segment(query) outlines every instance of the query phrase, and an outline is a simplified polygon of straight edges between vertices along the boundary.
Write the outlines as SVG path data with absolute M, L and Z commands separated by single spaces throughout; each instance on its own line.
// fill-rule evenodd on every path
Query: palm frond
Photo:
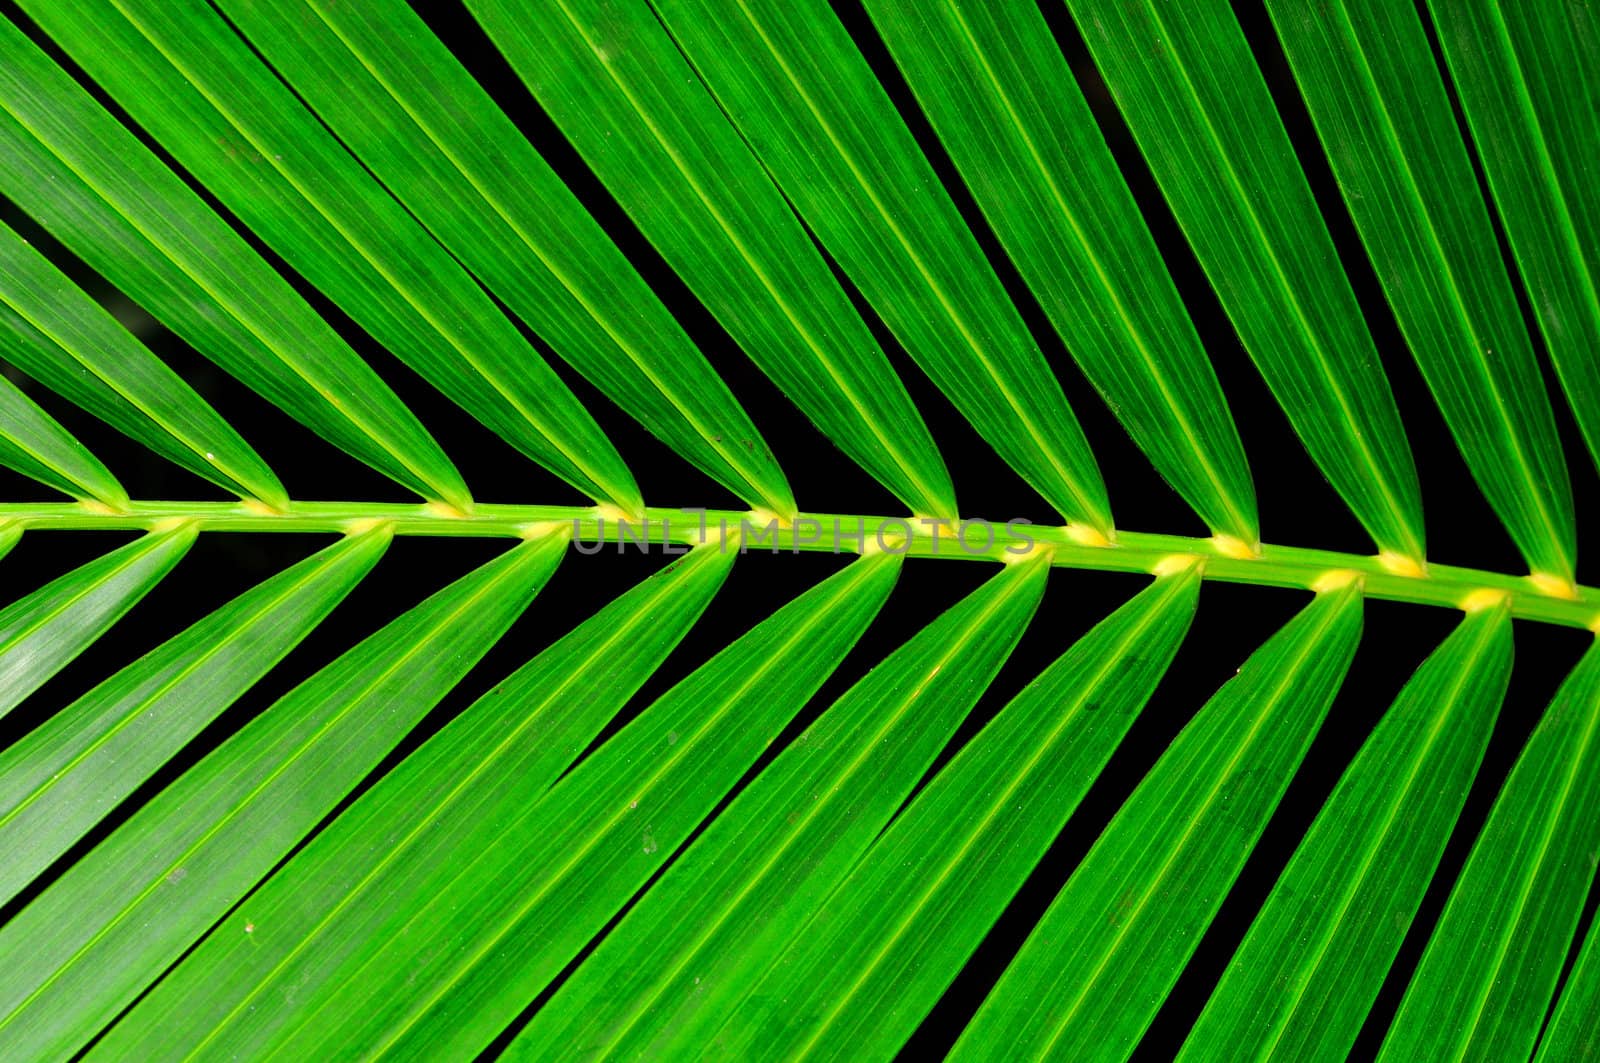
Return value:
M 1600 145 L 1600 21 L 1582 4 L 1193 3 L 750 0 L 464 0 L 465 12 L 389 0 L 22 0 L 0 23 L 0 460 L 19 475 L 0 507 L 0 555 L 16 588 L 0 619 L 0 991 L 0 1052 L 6 1059 L 623 1057 L 886 1058 L 932 1046 L 960 1057 L 1118 1058 L 1180 1046 L 1182 1058 L 1578 1058 L 1597 1050 L 1600 648 L 1572 655 L 1557 628 L 1600 633 L 1600 589 L 1582 584 L 1581 529 L 1600 468 L 1600 218 L 1586 168 Z M 1513 543 L 1527 574 L 1497 571 L 1493 545 L 1455 565 L 1428 556 L 1423 499 L 1439 454 L 1459 462 L 1478 541 Z M 1206 616 L 1216 583 L 1260 586 L 1299 610 L 1285 623 L 1233 607 L 1264 638 L 1223 663 Z M 1373 553 L 1272 541 L 1272 514 L 1326 495 L 1349 509 Z M 414 493 L 408 502 L 305 472 L 300 448 L 328 444 Z M 1458 619 L 1435 645 L 1368 640 L 1375 600 Z M 1120 526 L 1152 469 L 1207 534 Z M 1123 574 L 1113 609 L 1073 602 L 1066 633 L 1046 594 L 1071 569 Z M 1311 462 L 1295 499 L 1259 489 L 1277 416 Z M 32 576 L 19 557 L 88 532 L 138 536 Z M 276 568 L 212 546 L 295 538 L 319 541 Z M 511 544 L 446 584 L 447 540 Z M 1234 337 L 1277 408 L 1253 409 Z M 295 419 L 313 434 L 286 444 L 254 410 Z M 1521 683 L 1531 666 L 1557 691 L 1542 712 Z M 956 502 L 1013 492 L 1006 518 Z M 167 477 L 237 499 L 171 496 Z M 1335 764 L 1311 754 L 1354 725 Z M 826 573 L 792 592 L 771 571 Z M 1427 495 L 1434 531 L 1458 516 Z

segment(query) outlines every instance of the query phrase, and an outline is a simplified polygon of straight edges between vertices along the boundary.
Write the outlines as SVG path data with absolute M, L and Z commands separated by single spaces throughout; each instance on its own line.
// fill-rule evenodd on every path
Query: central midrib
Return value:
M 1053 566 L 1150 574 L 1168 558 L 1200 563 L 1205 578 L 1218 581 L 1311 590 L 1331 572 L 1354 572 L 1368 598 L 1459 608 L 1480 590 L 1509 593 L 1514 618 L 1600 631 L 1600 588 L 1579 586 L 1566 590 L 1522 576 L 1433 563 L 1416 571 L 1390 565 L 1380 556 L 1266 544 L 1253 556 L 1210 538 L 1122 531 L 1109 544 L 1073 525 L 1051 526 L 1001 518 L 935 522 L 907 516 L 802 512 L 790 523 L 750 511 L 649 507 L 642 521 L 623 519 L 614 507 L 477 504 L 469 515 L 425 503 L 293 502 L 282 513 L 241 502 L 148 501 L 131 503 L 123 512 L 77 502 L 0 504 L 0 533 L 54 530 L 148 531 L 192 521 L 200 531 L 275 533 L 352 533 L 386 521 L 396 535 L 527 538 L 551 523 L 566 528 L 585 553 L 636 550 L 675 554 L 704 541 L 722 540 L 744 543 L 743 551 L 861 553 L 863 549 L 886 549 L 919 558 L 1020 562 L 1037 550 L 1051 550 Z M 959 525 L 967 526 L 965 546 L 956 536 Z

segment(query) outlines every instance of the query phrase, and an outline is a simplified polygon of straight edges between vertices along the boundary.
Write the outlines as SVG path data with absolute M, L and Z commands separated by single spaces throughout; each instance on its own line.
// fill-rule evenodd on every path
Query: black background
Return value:
M 1095 837 L 1182 725 L 1241 662 L 1308 599 L 1303 593 L 1208 583 L 1190 637 L 1141 719 L 1002 920 L 907 1049 L 914 1059 L 948 1047 Z M 803 510 L 895 514 L 902 507 L 827 442 L 752 365 L 634 228 L 456 2 L 412 1 L 594 213 L 728 381 L 773 448 Z M 1046 0 L 1042 7 L 1120 163 L 1214 362 L 1252 464 L 1266 542 L 1367 553 L 1366 536 L 1306 456 L 1241 347 L 1153 183 L 1062 5 Z M 1356 663 L 1303 767 L 1139 1052 L 1143 1058 L 1167 1058 L 1176 1049 L 1282 867 L 1344 767 L 1414 667 L 1450 631 L 1456 616 L 1435 608 L 1371 601 Z M 1398 332 L 1346 212 L 1260 4 L 1235 5 L 1347 268 L 1408 426 L 1423 488 L 1430 560 L 1514 572 L 1525 569 L 1461 462 Z M 1119 528 L 1200 535 L 1206 530 L 1137 451 L 1090 388 L 995 241 L 854 0 L 834 4 L 905 117 L 1059 375 L 1101 463 Z M 201 358 L 1 199 L 0 213 L 166 359 L 254 444 L 296 498 L 409 501 L 406 492 L 311 435 Z M 326 543 L 326 536 L 204 535 L 179 567 L 117 626 L 6 720 L 8 742 L 121 666 L 250 586 Z M 404 609 L 505 547 L 492 541 L 397 539 L 382 563 L 315 634 L 26 894 L 0 911 L 4 919 L 182 769 L 321 665 Z M 1591 639 L 1584 632 L 1518 623 L 1512 687 L 1478 780 L 1440 870 L 1365 1028 L 1356 1056 L 1374 1051 L 1489 804 L 1551 692 Z M 386 353 L 235 221 L 235 226 L 347 337 L 441 440 L 480 501 L 580 504 L 585 500 L 482 428 Z M 663 557 L 608 551 L 589 558 L 572 553 L 529 612 L 371 779 L 525 660 L 665 561 Z M 990 450 L 926 380 L 841 275 L 915 399 L 945 456 L 965 515 L 1055 523 L 1047 507 Z M 630 705 L 619 724 L 755 622 L 845 562 L 836 556 L 751 554 L 741 559 L 707 617 Z M 1082 633 L 1144 585 L 1140 577 L 1057 569 L 1036 619 L 946 756 Z M 992 573 L 986 564 L 911 560 L 873 629 L 790 728 L 791 736 L 895 646 Z M 738 508 L 738 502 L 649 435 L 528 334 L 612 436 L 652 505 Z M 217 489 L 162 461 L 39 388 L 29 392 L 104 460 L 135 499 L 220 498 Z M 29 534 L 0 567 L 0 602 L 9 602 L 130 536 L 95 533 Z M 1574 483 L 1581 529 L 1600 519 L 1600 486 L 1563 401 L 1556 410 Z M 48 490 L 0 469 L 0 499 L 48 500 Z M 40 40 L 27 19 L 5 1 L 0 10 Z M 1597 582 L 1593 557 L 1580 557 L 1580 581 Z M 1531 334 L 1544 359 L 1543 345 L 1519 288 Z M 56 60 L 77 69 L 42 38 Z

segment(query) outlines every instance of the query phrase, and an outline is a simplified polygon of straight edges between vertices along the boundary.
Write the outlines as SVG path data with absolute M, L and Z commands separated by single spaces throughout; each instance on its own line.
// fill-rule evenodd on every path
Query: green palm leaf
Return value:
M 9 379 L 0 376 L 0 446 L 0 464 L 76 498 L 116 509 L 126 507 L 127 494 L 105 466 L 62 426 Z
M 11 856 L 0 876 L 0 896 L 10 899 L 274 665 L 290 649 L 310 633 L 377 560 L 388 543 L 387 528 L 379 527 L 337 544 L 263 583 L 130 665 L 0 753 L 0 842 Z
M 116 622 L 129 609 L 146 595 L 194 545 L 196 530 L 191 523 L 152 532 L 60 577 L 0 612 L 0 714 L 10 711 Z
M 8 21 L 0 27 L 0 132 L 6 194 L 77 255 L 205 355 L 321 435 L 426 496 L 463 508 L 470 500 L 458 474 L 412 414 L 295 291 L 165 165 Z
M 1034 562 L 1009 567 L 900 647 L 842 697 L 735 800 L 606 939 L 607 950 L 585 964 L 585 974 L 605 988 L 599 997 L 627 1004 L 622 1014 L 607 1016 L 580 1004 L 578 1013 L 595 1025 L 576 1042 L 599 1055 L 691 1054 L 713 1031 L 780 942 L 790 940 L 885 825 L 1005 660 L 1037 605 L 1047 570 Z M 565 1030 L 550 1041 L 523 1045 L 530 1058 L 541 1058 L 571 1042 Z
M 1593 1044 L 1600 972 L 1594 917 L 1600 677 L 1600 598 L 1582 545 L 1600 460 L 1600 316 L 1589 161 L 1600 152 L 1600 28 L 1582 5 L 1113 3 L 464 0 L 465 12 L 385 0 L 23 0 L 0 19 L 0 456 L 0 852 L 0 1050 L 8 1059 L 647 1058 L 1129 1058 L 1580 1058 Z M 1329 549 L 1317 517 L 1344 505 L 1376 552 Z M 327 445 L 421 497 L 399 502 L 328 457 Z M 1531 573 L 1498 571 L 1497 519 Z M 237 499 L 185 499 L 195 475 Z
M 1227 5 L 1206 0 L 1181 15 L 1152 2 L 1126 4 L 1096 0 L 1067 0 L 1105 81 L 1241 339 L 1311 455 L 1381 549 L 1414 561 L 1424 556 L 1421 504 L 1410 451 L 1390 390 L 1346 276 L 1243 34 Z
M 99 307 L 9 228 L 0 225 L 0 244 L 7 268 L 0 290 L 0 310 L 8 333 L 4 348 L 7 360 L 56 391 L 176 463 L 247 499 L 256 499 L 279 511 L 289 503 L 282 485 L 247 443 L 198 395 L 162 362 L 132 339 Z M 114 506 L 127 500 L 96 496 Z
M 1315 7 L 1295 0 L 1276 0 L 1268 5 L 1345 197 L 1397 319 L 1470 468 L 1535 572 L 1570 583 L 1575 540 L 1568 482 L 1549 405 L 1491 229 L 1487 207 L 1475 186 L 1465 147 L 1454 126 L 1441 75 L 1432 62 L 1417 13 L 1396 5 L 1357 2 Z
M 1186 630 L 1196 602 L 1199 575 L 1192 566 L 1170 573 L 1104 621 L 1042 674 L 985 729 L 888 828 L 824 902 L 759 983 L 731 986 L 740 1008 L 714 1018 L 728 1028 L 724 1047 L 762 1045 L 776 1051 L 841 1052 L 867 1056 L 892 1054 L 921 1021 L 1068 817 L 1161 677 Z M 611 1009 L 634 1006 L 635 997 L 603 998 L 585 969 L 537 1017 L 511 1050 L 560 1044 L 554 1035 L 563 1019 L 598 1027 Z
M 1462 872 L 1383 1048 L 1389 1060 L 1444 1054 L 1523 1055 L 1536 1041 L 1596 867 L 1596 822 L 1592 814 L 1598 781 L 1594 767 L 1600 747 L 1600 653 L 1592 649 L 1560 688 L 1508 778 Z
M 1354 582 L 1324 592 L 1249 659 L 1238 674 L 1201 709 L 1129 799 L 1064 887 L 956 1046 L 955 1056 L 983 1056 L 1002 1043 L 1033 1057 L 1085 1058 L 1098 1052 L 1131 1053 L 1258 837 L 1328 708 L 1350 662 L 1361 630 L 1361 597 Z
M 287 852 L 479 658 L 525 606 L 560 559 L 563 540 L 558 536 L 528 542 L 454 583 L 356 646 L 252 721 L 150 803 L 0 931 L 0 954 L 10 957 L 0 990 L 5 1015 L 0 1033 L 15 1052 L 27 1056 L 75 1052 L 156 977 Z M 87 912 L 93 917 L 62 919 L 62 913 Z
M 1510 627 L 1502 601 L 1473 612 L 1418 670 L 1342 778 L 1241 947 L 1185 1046 L 1184 1058 L 1205 1059 L 1240 1051 L 1254 1056 L 1342 1057 L 1354 1040 L 1437 863 L 1482 755 L 1510 672 Z

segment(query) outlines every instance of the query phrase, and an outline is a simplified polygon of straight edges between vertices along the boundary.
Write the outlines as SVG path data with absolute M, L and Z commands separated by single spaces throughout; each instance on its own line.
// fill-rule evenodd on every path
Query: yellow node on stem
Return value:
M 750 512 L 750 518 L 753 524 L 758 523 L 764 526 L 775 523 L 778 529 L 789 529 L 793 527 L 793 518 L 782 516 L 771 510 L 763 507 L 755 507 Z
M 342 526 L 346 534 L 353 537 L 360 535 L 391 522 L 381 517 L 362 517 L 346 521 Z
M 448 519 L 466 519 L 470 513 L 448 503 L 440 501 L 427 502 L 423 507 L 430 515 Z
M 1008 550 L 1003 550 L 999 558 L 1005 566 L 1026 564 L 1038 560 L 1042 563 L 1048 565 L 1053 563 L 1055 552 L 1055 544 L 1034 541 L 1022 553 L 1015 553 Z
M 1380 566 L 1386 571 L 1394 575 L 1410 578 L 1427 578 L 1426 562 L 1391 550 L 1383 550 L 1376 556 Z
M 1576 588 L 1573 583 L 1561 577 L 1545 573 L 1532 573 L 1527 578 L 1528 582 L 1542 595 L 1568 600 L 1578 600 L 1579 596 Z
M 1222 555 L 1239 560 L 1253 560 L 1260 557 L 1260 549 L 1259 544 L 1252 545 L 1237 537 L 1226 533 L 1219 533 L 1212 536 L 1210 541 L 1214 549 Z
M 1180 574 L 1192 568 L 1204 569 L 1204 560 L 1201 556 L 1193 554 L 1171 554 L 1161 558 L 1151 570 L 1151 574 L 1158 577 Z
M 100 516 L 110 516 L 117 515 L 126 511 L 111 506 L 101 501 L 94 499 L 79 499 L 79 505 L 89 513 Z
M 1511 596 L 1507 591 L 1489 588 L 1480 588 L 1469 593 L 1460 601 L 1459 605 L 1462 610 L 1469 613 L 1482 611 L 1509 604 Z
M 1064 529 L 1066 536 L 1073 542 L 1082 546 L 1106 548 L 1112 546 L 1112 540 L 1097 529 L 1089 525 L 1076 523 L 1068 523 Z
M 1360 583 L 1363 577 L 1358 571 L 1346 569 L 1336 569 L 1321 574 L 1311 585 L 1311 589 L 1319 594 L 1340 589 L 1352 583 Z
M 273 517 L 285 515 L 286 510 L 276 508 L 256 498 L 243 498 L 240 502 L 240 508 L 249 513 L 256 516 Z
M 519 533 L 524 540 L 534 540 L 547 537 L 564 535 L 570 537 L 573 531 L 572 527 L 569 523 L 558 521 L 534 521 L 521 525 L 518 529 Z
M 152 521 L 147 527 L 148 533 L 157 534 L 174 530 L 190 523 L 189 518 L 178 516 L 171 516 Z
M 876 534 L 865 537 L 858 552 L 859 556 L 866 557 L 884 553 L 903 553 L 909 541 L 906 536 L 895 530 L 885 532 L 881 530 Z

